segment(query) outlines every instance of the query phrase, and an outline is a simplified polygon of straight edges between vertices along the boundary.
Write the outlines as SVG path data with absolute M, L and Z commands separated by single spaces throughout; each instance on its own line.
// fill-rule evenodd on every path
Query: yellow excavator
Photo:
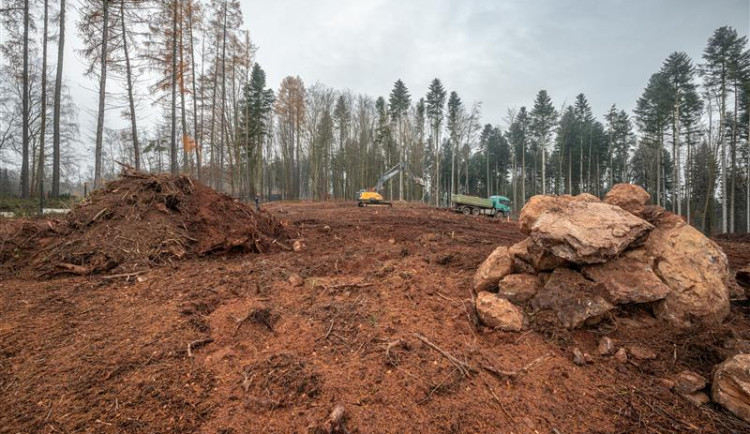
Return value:
M 358 190 L 358 207 L 364 207 L 368 205 L 383 205 L 392 207 L 392 203 L 384 200 L 382 192 L 385 182 L 401 172 L 418 185 L 423 186 L 425 185 L 424 181 L 420 178 L 413 175 L 408 168 L 406 162 L 402 162 L 385 172 L 379 179 L 374 188 Z

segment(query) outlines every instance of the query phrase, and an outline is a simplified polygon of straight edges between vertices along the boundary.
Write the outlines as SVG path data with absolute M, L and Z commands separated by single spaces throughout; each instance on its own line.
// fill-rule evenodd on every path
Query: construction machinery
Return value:
M 379 205 L 392 206 L 392 203 L 384 200 L 382 194 L 385 182 L 402 172 L 412 181 L 421 186 L 424 186 L 424 181 L 419 177 L 412 174 L 408 168 L 406 162 L 402 162 L 385 172 L 378 180 L 374 188 L 359 190 L 357 199 L 359 208 L 369 205 Z
M 511 212 L 511 201 L 507 197 L 501 196 L 492 196 L 486 198 L 457 194 L 452 194 L 451 198 L 453 210 L 468 215 L 478 215 L 482 214 L 495 217 L 499 214 L 506 218 Z

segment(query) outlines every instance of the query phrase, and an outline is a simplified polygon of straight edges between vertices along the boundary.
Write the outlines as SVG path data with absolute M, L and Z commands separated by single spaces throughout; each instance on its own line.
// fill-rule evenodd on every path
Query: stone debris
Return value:
M 491 328 L 507 331 L 519 331 L 523 329 L 524 318 L 523 314 L 519 308 L 514 305 L 509 301 L 490 292 L 482 291 L 477 294 L 476 305 L 477 315 L 482 323 Z
M 732 357 L 714 368 L 712 390 L 712 399 L 743 420 L 750 422 L 750 354 L 740 354 Z
M 714 326 L 724 320 L 729 311 L 729 289 L 734 276 L 730 276 L 727 258 L 719 246 L 689 225 L 679 216 L 671 213 L 658 206 L 648 205 L 649 195 L 640 187 L 628 184 L 618 184 L 613 187 L 603 202 L 590 194 L 554 196 L 542 195 L 532 197 L 521 210 L 519 222 L 522 231 L 530 236 L 509 248 L 498 247 L 479 268 L 474 277 L 474 291 L 498 291 L 498 296 L 520 305 L 527 303 L 535 310 L 553 310 L 562 326 L 576 328 L 595 324 L 608 315 L 618 315 L 620 305 L 638 305 L 648 303 L 656 318 L 648 314 L 651 322 L 663 321 L 677 327 Z M 620 322 L 626 325 L 628 317 L 623 317 Z

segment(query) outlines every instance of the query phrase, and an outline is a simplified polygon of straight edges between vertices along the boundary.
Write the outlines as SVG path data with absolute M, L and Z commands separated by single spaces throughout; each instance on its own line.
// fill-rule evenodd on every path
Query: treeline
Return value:
M 6 167 L 3 189 L 14 189 L 25 198 L 43 191 L 59 195 L 61 180 L 90 179 L 95 187 L 119 173 L 119 161 L 143 170 L 190 174 L 215 188 L 241 198 L 326 199 L 354 199 L 359 189 L 372 187 L 383 172 L 401 162 L 426 181 L 424 187 L 401 175 L 387 183 L 385 197 L 447 206 L 451 192 L 480 195 L 503 194 L 513 199 L 516 210 L 534 193 L 571 194 L 586 192 L 601 196 L 616 182 L 635 182 L 645 187 L 656 202 L 682 215 L 706 231 L 750 230 L 750 154 L 748 147 L 750 68 L 747 39 L 728 26 L 717 29 L 709 38 L 701 60 L 694 61 L 681 51 L 669 55 L 648 82 L 632 114 L 613 105 L 606 113 L 594 114 L 586 96 L 580 93 L 570 106 L 556 106 L 546 90 L 540 90 L 529 106 L 509 110 L 505 118 L 482 123 L 480 103 L 465 101 L 436 78 L 427 89 L 410 89 L 398 79 L 387 96 L 374 97 L 305 82 L 298 76 L 288 76 L 277 86 L 268 82 L 262 67 L 254 61 L 256 49 L 246 31 L 238 0 L 82 0 L 73 27 L 85 44 L 79 55 L 87 61 L 87 73 L 97 81 L 98 103 L 92 111 L 97 120 L 90 151 L 94 161 L 93 173 L 80 174 L 75 170 L 81 158 L 69 152 L 79 137 L 76 109 L 62 79 L 67 1 L 12 0 L 0 12 L 8 33 L 2 47 L 3 58 L 0 106 L 0 162 Z M 126 129 L 106 127 L 105 111 L 115 108 L 128 124 Z M 158 120 L 144 119 L 142 107 L 152 104 L 162 113 Z M 18 168 L 18 186 L 9 187 L 7 166 Z

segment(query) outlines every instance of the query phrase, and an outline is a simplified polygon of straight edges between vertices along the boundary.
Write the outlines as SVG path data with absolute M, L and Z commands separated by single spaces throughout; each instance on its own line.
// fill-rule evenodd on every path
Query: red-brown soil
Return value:
M 336 404 L 346 407 L 345 426 L 349 432 L 748 432 L 750 426 L 713 403 L 697 408 L 658 382 L 687 368 L 709 377 L 712 366 L 750 341 L 749 307 L 735 304 L 729 319 L 719 330 L 675 332 L 653 321 L 646 309 L 621 312 L 592 329 L 571 332 L 548 325 L 541 316 L 532 319 L 531 329 L 521 333 L 494 332 L 475 325 L 470 303 L 472 273 L 496 245 L 510 245 L 524 238 L 515 223 L 416 206 L 357 208 L 356 203 L 294 203 L 269 206 L 269 213 L 286 222 L 293 237 L 304 238 L 303 251 L 231 252 L 222 256 L 188 256 L 182 261 L 166 261 L 137 276 L 114 278 L 105 275 L 61 276 L 51 280 L 5 274 L 0 279 L 0 432 L 303 432 L 320 430 Z M 618 346 L 641 345 L 657 351 L 657 359 L 623 364 L 595 354 L 599 337 L 609 335 Z M 733 265 L 748 262 L 749 243 L 735 243 L 738 247 L 727 250 Z M 424 338 L 473 369 L 466 374 L 419 338 Z M 581 367 L 572 363 L 572 350 L 576 347 L 595 356 L 593 363 Z M 287 281 L 295 272 L 305 279 L 301 287 Z M 493 375 L 492 371 L 519 371 L 515 376 Z

